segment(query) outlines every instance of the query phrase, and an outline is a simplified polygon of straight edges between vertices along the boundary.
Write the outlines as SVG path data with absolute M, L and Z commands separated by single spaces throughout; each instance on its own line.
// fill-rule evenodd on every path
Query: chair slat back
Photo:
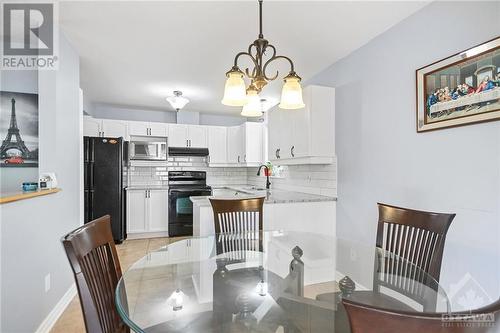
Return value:
M 394 257 L 387 256 L 378 263 L 378 274 L 374 279 L 374 286 L 385 286 L 409 297 L 426 307 L 433 306 L 427 303 L 428 298 L 425 294 L 429 291 L 427 287 L 434 289 L 438 287 L 436 282 L 428 280 L 427 275 L 439 282 L 440 273 L 444 247 L 447 231 L 456 214 L 448 214 L 427 212 L 392 206 L 378 203 L 379 216 L 376 245 Z
M 378 203 L 379 215 L 376 246 L 398 256 L 413 264 L 430 275 L 437 281 L 439 281 L 442 259 L 446 236 L 449 227 L 456 214 L 448 214 L 427 212 L 392 206 Z M 390 274 L 394 273 L 398 274 L 402 272 L 403 267 L 391 265 L 385 265 L 384 272 Z
M 214 225 L 215 231 L 218 235 L 217 250 L 217 254 L 224 253 L 231 253 L 235 260 L 244 260 L 247 251 L 262 252 L 262 243 L 260 235 L 262 230 L 263 218 L 263 209 L 264 197 L 261 198 L 239 199 L 238 200 L 226 199 L 210 199 L 214 215 Z
M 71 266 L 74 275 L 78 290 L 87 332 L 97 333 L 128 332 L 128 328 L 122 321 L 115 307 L 115 289 L 122 274 L 111 230 L 110 216 L 106 215 L 88 223 L 63 237 L 62 242 Z

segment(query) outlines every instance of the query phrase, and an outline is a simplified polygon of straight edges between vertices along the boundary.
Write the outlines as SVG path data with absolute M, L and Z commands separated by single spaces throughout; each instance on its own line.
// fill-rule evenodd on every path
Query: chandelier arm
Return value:
M 284 59 L 288 61 L 290 65 L 291 69 L 291 72 L 294 72 L 294 65 L 291 59 L 286 56 L 276 56 L 272 55 L 274 56 L 272 57 L 267 61 L 266 62 L 263 67 L 263 73 L 265 78 L 271 81 L 277 78 L 278 74 L 278 71 L 277 71 L 275 76 L 271 78 L 266 75 L 266 69 L 268 65 L 276 60 L 280 59 Z M 273 49 L 275 48 L 273 47 L 272 47 Z
M 252 61 L 253 62 L 255 67 L 259 66 L 258 65 L 257 60 L 253 57 L 251 53 L 245 52 L 239 52 L 235 57 L 234 62 L 234 66 L 237 67 L 238 67 L 238 61 L 239 57 L 245 55 L 249 57 Z
M 253 79 L 257 78 L 256 77 L 256 69 L 255 66 L 252 70 L 252 74 L 251 75 L 248 67 L 247 69 L 246 67 L 245 72 L 248 78 Z

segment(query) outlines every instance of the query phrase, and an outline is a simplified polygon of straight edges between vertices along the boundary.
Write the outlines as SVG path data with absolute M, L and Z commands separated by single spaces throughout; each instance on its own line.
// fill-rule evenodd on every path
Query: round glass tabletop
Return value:
M 134 332 L 340 332 L 349 324 L 340 304 L 342 297 L 349 297 L 359 302 L 388 309 L 422 312 L 450 312 L 450 306 L 446 293 L 432 277 L 410 262 L 374 246 L 368 246 L 343 239 L 310 233 L 282 231 L 268 231 L 259 233 L 225 234 L 180 240 L 149 254 L 134 264 L 121 278 L 116 288 L 116 305 L 121 318 Z

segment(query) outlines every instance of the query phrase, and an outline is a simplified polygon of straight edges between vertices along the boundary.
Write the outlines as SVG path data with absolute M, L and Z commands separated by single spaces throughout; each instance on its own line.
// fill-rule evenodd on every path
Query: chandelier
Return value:
M 277 54 L 276 48 L 264 38 L 262 30 L 262 4 L 263 0 L 259 0 L 259 33 L 258 37 L 248 48 L 246 52 L 239 52 L 235 57 L 233 67 L 226 74 L 226 79 L 224 95 L 222 100 L 222 104 L 230 106 L 244 106 L 249 104 L 246 109 L 256 107 L 260 104 L 260 98 L 258 95 L 269 82 L 275 80 L 279 74 L 277 71 L 272 77 L 265 72 L 269 65 L 276 60 L 282 59 L 288 61 L 290 65 L 290 71 L 284 80 L 279 107 L 283 109 L 298 109 L 304 107 L 302 95 L 302 89 L 300 84 L 301 78 L 296 74 L 292 60 L 289 57 Z M 253 64 L 253 69 L 246 68 L 245 72 L 241 71 L 238 65 L 238 61 L 242 55 L 249 58 Z M 246 87 L 244 77 L 250 80 L 250 84 Z

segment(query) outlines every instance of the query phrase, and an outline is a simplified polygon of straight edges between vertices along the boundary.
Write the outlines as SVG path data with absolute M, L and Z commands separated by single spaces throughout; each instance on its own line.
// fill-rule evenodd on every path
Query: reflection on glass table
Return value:
M 349 328 L 341 304 L 341 297 L 351 297 L 358 301 L 393 309 L 432 312 L 449 312 L 450 307 L 446 294 L 435 280 L 410 262 L 374 247 L 317 234 L 298 232 L 268 231 L 258 233 L 224 234 L 178 241 L 149 254 L 137 262 L 124 274 L 117 287 L 116 304 L 122 319 L 136 332 L 343 332 Z

